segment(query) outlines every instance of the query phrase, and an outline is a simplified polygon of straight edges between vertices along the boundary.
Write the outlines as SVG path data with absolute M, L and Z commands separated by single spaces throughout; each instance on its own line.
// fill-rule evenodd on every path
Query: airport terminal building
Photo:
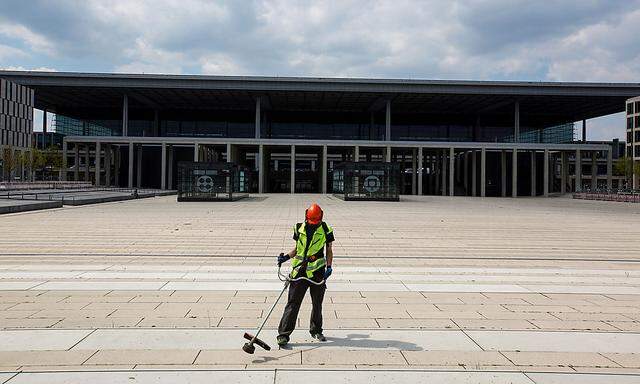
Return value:
M 252 170 L 251 193 L 332 193 L 332 168 L 343 161 L 391 162 L 401 164 L 401 193 L 422 195 L 535 196 L 613 185 L 612 163 L 617 154 L 613 144 L 574 141 L 574 122 L 592 118 L 625 111 L 625 100 L 640 94 L 640 84 L 449 81 L 324 78 L 233 77 L 184 75 L 146 75 L 24 72 L 0 71 L 0 77 L 32 90 L 34 107 L 55 114 L 55 133 L 63 135 L 63 179 L 93 181 L 96 185 L 175 189 L 178 161 L 230 161 Z M 604 162 L 604 172 L 595 172 L 596 177 L 587 177 Z

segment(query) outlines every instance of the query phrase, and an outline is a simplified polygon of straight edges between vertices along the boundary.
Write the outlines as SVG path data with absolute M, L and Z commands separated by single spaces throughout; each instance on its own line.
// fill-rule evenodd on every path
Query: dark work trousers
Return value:
M 289 286 L 288 301 L 278 328 L 279 335 L 289 337 L 295 328 L 299 311 L 307 289 L 309 289 L 312 302 L 312 308 L 310 322 L 310 334 L 322 333 L 322 304 L 327 284 L 317 285 L 312 284 L 302 279 L 301 281 L 291 282 Z M 318 281 L 322 280 L 323 268 L 321 273 L 316 273 L 319 277 L 314 276 L 314 280 Z

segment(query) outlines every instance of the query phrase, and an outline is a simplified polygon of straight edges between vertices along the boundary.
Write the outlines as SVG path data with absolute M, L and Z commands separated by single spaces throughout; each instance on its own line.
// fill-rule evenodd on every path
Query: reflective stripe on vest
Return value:
M 294 268 L 291 275 L 294 279 L 297 275 L 297 270 L 295 268 L 302 264 L 306 258 L 307 261 L 306 274 L 308 278 L 313 278 L 313 273 L 326 265 L 326 261 L 324 255 L 320 256 L 326 243 L 326 234 L 332 232 L 331 228 L 325 224 L 319 226 L 314 232 L 307 248 L 307 238 L 305 226 L 303 222 L 299 227 L 296 223 L 293 230 L 298 234 L 298 239 L 296 243 L 296 255 L 292 260 L 292 267 Z M 325 234 L 325 226 L 328 230 Z

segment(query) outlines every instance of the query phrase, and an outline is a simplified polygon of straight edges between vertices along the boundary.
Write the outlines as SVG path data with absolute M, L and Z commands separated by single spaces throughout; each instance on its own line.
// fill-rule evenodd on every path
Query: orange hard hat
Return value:
M 305 211 L 305 216 L 306 222 L 313 225 L 318 224 L 322 221 L 323 216 L 323 212 L 319 205 L 318 205 L 314 203 Z

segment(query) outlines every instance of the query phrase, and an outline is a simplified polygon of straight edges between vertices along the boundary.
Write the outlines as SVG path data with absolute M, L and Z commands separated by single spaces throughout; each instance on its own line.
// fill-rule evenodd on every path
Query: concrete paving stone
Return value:
M 609 359 L 598 353 L 578 352 L 547 352 L 543 351 L 529 352 L 517 352 L 503 351 L 502 354 L 508 358 L 514 364 L 518 366 L 562 366 L 603 367 L 618 367 L 619 365 Z
M 353 365 L 394 365 L 405 366 L 408 365 L 400 351 L 386 350 L 351 350 L 347 349 L 333 350 L 330 354 L 321 349 L 302 350 L 302 364 L 307 365 L 338 365 L 342 364 Z
M 8 372 L 0 372 L 0 382 L 4 383 L 9 382 L 7 381 L 16 375 L 16 374 L 11 372 L 7 373 Z M 6 371 L 15 371 L 12 369 L 6 369 Z M 10 366 L 9 368 L 11 368 Z
M 573 374 L 551 373 L 527 373 L 527 376 L 537 384 L 609 384 L 613 383 L 620 384 L 636 384 L 640 383 L 640 375 L 623 375 L 601 374 L 581 374 L 577 375 Z
M 606 333 L 583 332 L 539 331 L 467 331 L 466 334 L 485 350 L 514 351 L 584 352 L 613 353 L 640 353 L 640 334 L 606 332 Z
M 61 350 L 38 350 L 34 351 L 30 350 L 20 350 L 18 351 L 0 351 L 0 360 L 3 365 L 29 366 L 38 365 L 80 365 L 92 355 L 95 351 L 88 350 L 80 351 L 75 350 L 71 351 Z
M 82 290 L 84 291 L 93 289 L 98 290 L 103 290 L 107 289 L 116 290 L 155 290 L 159 289 L 165 285 L 166 281 L 154 282 L 147 281 L 145 282 L 141 281 L 129 282 L 107 281 L 103 282 L 95 281 L 71 281 L 67 282 L 59 281 L 48 281 L 38 286 L 38 289 L 45 290 Z M 0 289 L 2 289 L 2 283 L 0 283 Z
M 171 297 L 174 292 L 169 291 L 153 290 L 151 291 L 140 289 L 133 288 L 129 290 L 126 289 L 122 290 L 113 290 L 106 292 L 104 296 L 111 297 L 127 297 L 142 298 L 155 299 L 152 301 L 163 301 L 157 299 L 160 298 Z
M 442 283 L 440 284 L 406 284 L 406 286 L 409 290 L 419 292 L 530 292 L 526 288 L 516 285 L 512 285 L 504 284 L 506 285 L 494 284 L 448 284 Z
M 597 313 L 584 313 L 580 312 L 574 313 L 563 312 L 557 313 L 549 313 L 556 318 L 560 319 L 564 321 L 610 321 L 632 321 L 628 314 L 622 315 L 624 314 Z
M 45 309 L 50 310 L 79 310 L 88 305 L 88 302 L 76 302 L 72 303 L 58 302 L 45 302 L 39 303 L 20 303 L 13 306 L 9 308 L 9 310 L 30 311 L 37 311 Z
M 83 329 L 108 328 L 123 328 L 134 327 L 143 319 L 139 317 L 133 318 L 112 318 L 65 318 L 55 324 L 52 328 L 63 329 L 76 329 L 74 328 Z
M 495 320 L 557 320 L 558 318 L 548 313 L 540 312 L 499 312 L 479 311 L 483 318 Z
M 235 291 L 240 287 L 244 290 L 258 291 L 269 290 L 278 291 L 282 289 L 282 285 L 280 283 L 272 282 L 244 282 L 240 283 L 236 282 L 210 281 L 199 281 L 195 282 L 185 281 L 170 281 L 160 289 L 165 290 L 201 290 L 205 291 L 214 290 L 222 290 Z
M 105 318 L 114 312 L 114 310 L 49 310 L 45 309 L 37 312 L 29 316 L 31 318 Z
M 239 348 L 232 350 L 202 350 L 198 356 L 194 364 L 199 365 L 223 365 L 242 364 L 253 365 L 257 367 L 263 364 L 276 365 L 300 365 L 302 360 L 301 351 L 282 349 L 274 349 L 270 351 L 264 351 L 257 347 L 255 353 L 251 355 L 247 354 Z
M 608 285 L 594 286 L 568 285 L 523 285 L 522 287 L 528 290 L 541 293 L 574 293 L 603 294 L 607 295 L 612 294 L 629 294 L 640 295 L 640 287 L 622 286 L 606 286 Z
M 261 323 L 263 319 L 249 318 L 221 318 L 219 322 L 217 323 L 217 327 L 224 328 L 235 328 L 252 329 L 256 329 Z M 276 328 L 278 327 L 280 320 L 280 316 L 276 315 L 269 318 L 265 326 L 267 327 Z M 304 322 L 299 324 L 305 324 Z
M 640 368 L 640 354 L 636 353 L 633 354 L 629 353 L 605 353 L 603 355 L 623 367 L 628 368 Z
M 336 319 L 324 317 L 323 322 L 323 329 L 375 329 L 379 328 L 378 324 L 376 319 Z M 299 318 L 299 323 L 306 326 L 310 323 L 308 318 Z M 325 334 L 328 332 L 326 330 Z
M 471 311 L 467 312 L 431 312 L 429 311 L 423 312 L 408 310 L 410 317 L 416 319 L 482 319 L 483 317 L 480 313 Z
M 640 314 L 640 307 L 634 306 L 606 306 L 602 305 L 584 306 L 578 306 L 574 305 L 572 307 L 581 312 L 590 313 L 603 313 L 636 314 Z
M 6 329 L 11 328 L 49 328 L 63 319 L 57 318 L 49 318 L 47 319 L 0 319 L 0 328 Z
M 401 300 L 411 300 L 409 299 L 403 299 L 392 297 L 366 297 L 368 298 L 360 297 L 338 296 L 331 296 L 331 302 L 337 304 L 390 304 L 397 303 Z
M 0 351 L 27 351 L 32 350 L 36 351 L 43 350 L 67 350 L 92 332 L 91 331 L 81 330 L 4 330 L 0 332 Z
M 206 317 L 192 318 L 188 317 L 184 318 L 158 317 L 159 318 L 145 317 L 143 320 L 134 325 L 139 328 L 209 328 L 218 326 L 220 322 L 221 318 L 204 318 Z
M 335 312 L 338 319 L 356 319 L 379 318 L 412 318 L 407 311 L 399 310 L 392 310 L 370 311 L 358 311 L 336 310 Z
M 20 370 L 27 373 L 36 372 L 62 372 L 85 371 L 127 371 L 132 370 L 136 367 L 133 365 L 33 365 L 31 366 L 23 366 Z
M 414 384 L 420 383 L 441 384 L 457 383 L 468 384 L 488 383 L 497 384 L 533 384 L 523 373 L 511 372 L 464 372 L 456 371 L 452 372 L 406 371 L 382 371 L 374 370 L 344 371 L 323 371 L 316 374 L 312 371 L 305 375 L 305 384 L 324 384 L 328 382 L 337 384 L 356 383 L 383 384 L 397 384 L 401 383 Z M 291 384 L 300 382 L 300 372 L 293 371 L 278 371 L 275 384 Z
M 156 371 L 160 370 L 175 371 L 183 371 L 206 370 L 243 370 L 248 369 L 246 364 L 228 365 L 202 364 L 203 365 L 185 364 L 137 364 L 133 369 L 137 371 L 142 371 L 149 370 Z M 271 369 L 275 366 L 265 367 L 259 365 L 254 369 L 259 370 Z
M 26 318 L 40 311 L 37 310 L 21 311 L 14 310 L 16 311 L 12 311 L 6 310 L 8 311 L 0 311 L 0 319 L 19 319 Z
M 192 364 L 200 351 L 196 349 L 172 349 L 168 350 L 164 349 L 144 350 L 130 350 L 119 349 L 115 350 L 101 350 L 91 356 L 84 364 L 89 365 L 93 364 L 106 365 L 114 364 L 118 365 L 141 364 Z
M 484 329 L 489 330 L 523 330 L 538 329 L 538 327 L 527 320 L 511 319 L 506 320 L 486 319 L 455 319 L 455 324 L 462 329 L 473 329 L 480 330 Z
M 245 318 L 256 319 L 261 318 L 265 311 L 259 309 L 255 310 L 248 309 L 244 310 L 214 310 L 197 309 L 189 311 L 187 317 L 212 317 L 235 318 Z
M 577 312 L 577 310 L 573 308 L 566 306 L 544 305 L 505 305 L 504 307 L 508 310 L 514 312 L 552 312 L 556 313 L 561 312 L 565 313 L 568 312 Z
M 585 374 L 605 374 L 610 375 L 608 374 L 623 375 L 640 375 L 639 371 L 635 368 L 617 368 L 605 367 L 607 368 L 599 367 L 573 367 L 573 369 L 576 373 Z
M 101 309 L 120 310 L 154 310 L 163 303 L 160 302 L 127 302 L 123 303 L 103 302 L 93 302 L 93 303 L 86 304 L 86 306 L 82 308 L 85 310 Z
M 564 373 L 575 373 L 579 367 L 544 366 L 517 366 L 512 364 L 510 365 L 482 366 L 482 365 L 474 367 L 465 367 L 467 371 L 483 371 L 506 372 L 520 372 L 524 373 L 533 372 L 541 372 Z
M 617 328 L 604 322 L 598 321 L 580 321 L 546 320 L 530 320 L 534 325 L 541 329 L 556 330 L 579 330 L 602 331 L 617 331 Z
M 640 321 L 640 314 L 625 313 L 624 316 L 632 320 L 636 321 Z
M 31 373 L 20 373 L 10 380 L 9 384 L 58 384 L 81 383 L 104 384 L 129 384 L 133 382 L 144 384 L 173 384 L 179 382 L 198 384 L 210 383 L 241 384 L 249 382 L 256 383 L 274 383 L 274 372 L 270 371 L 265 372 L 261 371 L 200 371 L 186 372 L 180 371 L 170 372 L 138 371 L 106 372 L 53 372 Z
M 512 364 L 499 352 L 489 351 L 402 351 L 402 353 L 410 365 L 427 365 L 450 366 L 468 366 L 471 368 L 484 365 L 508 365 Z
M 29 289 L 34 288 L 41 285 L 45 281 L 0 281 L 0 290 L 12 290 Z
M 213 329 L 98 329 L 73 348 L 97 350 L 110 349 L 114 350 L 121 349 L 235 349 L 242 344 L 244 329 L 227 329 L 223 330 Z M 270 339 L 274 340 L 277 334 L 276 330 L 264 330 L 261 339 L 266 340 Z
M 114 318 L 123 317 L 128 318 L 139 317 L 137 318 L 146 317 L 170 317 L 175 318 L 180 317 L 184 317 L 188 314 L 188 310 L 169 310 L 165 311 L 159 310 L 140 310 L 118 309 L 113 311 L 107 316 L 110 318 Z
M 457 329 L 458 327 L 450 319 L 446 319 L 441 319 L 376 319 L 377 324 L 382 328 L 400 329 L 404 328 L 429 329 Z
M 620 331 L 636 332 L 640 332 L 640 322 L 631 322 L 609 321 L 607 323 L 616 328 L 622 330 Z
M 455 304 L 434 304 L 439 310 L 447 312 L 467 312 L 472 311 L 477 312 L 481 311 L 498 312 L 507 312 L 509 311 L 502 306 L 497 304 L 465 304 L 461 305 Z M 416 308 L 415 310 L 420 310 Z

